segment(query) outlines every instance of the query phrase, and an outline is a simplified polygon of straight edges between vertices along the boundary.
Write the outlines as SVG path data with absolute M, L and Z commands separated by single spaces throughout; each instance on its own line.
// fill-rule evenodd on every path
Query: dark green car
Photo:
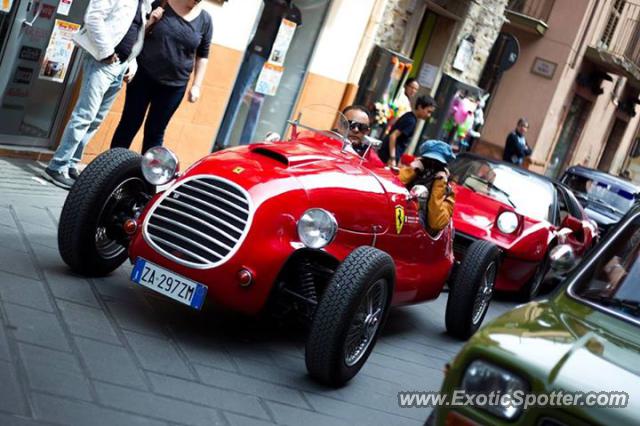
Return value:
M 567 425 L 640 425 L 640 206 L 637 205 L 625 216 L 616 229 L 577 266 L 568 275 L 562 287 L 547 299 L 523 305 L 491 322 L 472 337 L 448 368 L 441 394 L 446 396 L 446 402 L 433 403 L 436 407 L 427 423 L 442 425 L 485 424 L 493 425 L 526 424 L 546 426 Z M 569 271 L 577 262 L 569 246 L 557 246 L 551 254 L 554 269 L 559 272 Z

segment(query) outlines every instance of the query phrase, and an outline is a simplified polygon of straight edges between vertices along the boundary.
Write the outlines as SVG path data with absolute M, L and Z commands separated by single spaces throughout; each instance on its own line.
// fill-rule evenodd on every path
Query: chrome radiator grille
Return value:
M 183 182 L 169 191 L 151 211 L 146 221 L 144 230 L 147 241 L 157 250 L 165 256 L 183 265 L 200 269 L 213 267 L 224 262 L 235 252 L 248 230 L 252 215 L 250 198 L 247 192 L 230 181 L 212 176 L 197 176 Z

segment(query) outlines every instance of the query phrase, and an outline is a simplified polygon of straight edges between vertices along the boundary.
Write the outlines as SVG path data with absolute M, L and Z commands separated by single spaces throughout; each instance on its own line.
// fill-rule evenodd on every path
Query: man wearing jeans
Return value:
M 141 50 L 144 38 L 147 15 L 151 12 L 150 0 L 91 0 L 86 11 L 84 26 L 74 38 L 75 42 L 85 50 L 82 83 L 78 99 L 54 156 L 45 170 L 45 177 L 58 186 L 69 190 L 78 175 L 76 165 L 80 160 L 84 148 L 95 133 L 108 112 L 120 89 L 124 80 L 130 81 L 137 68 L 135 58 Z

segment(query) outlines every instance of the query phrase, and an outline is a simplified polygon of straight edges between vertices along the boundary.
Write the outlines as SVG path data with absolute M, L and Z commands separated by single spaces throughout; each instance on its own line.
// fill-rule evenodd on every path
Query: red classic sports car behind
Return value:
M 579 256 L 592 246 L 598 230 L 589 219 L 578 201 L 566 187 L 545 177 L 507 163 L 491 160 L 471 154 L 461 154 L 452 165 L 451 170 L 456 196 L 456 207 L 454 213 L 454 224 L 455 230 L 454 249 L 457 259 L 463 259 L 467 248 L 473 241 L 484 240 L 495 244 L 501 251 L 501 262 L 495 286 L 496 290 L 519 292 L 522 300 L 528 300 L 536 296 L 550 267 L 548 255 L 551 248 L 558 244 L 570 244 Z

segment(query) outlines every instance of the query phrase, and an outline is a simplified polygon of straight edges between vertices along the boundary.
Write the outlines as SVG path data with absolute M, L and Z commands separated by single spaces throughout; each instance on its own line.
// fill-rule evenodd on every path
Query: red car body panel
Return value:
M 145 235 L 144 224 L 156 205 L 171 192 L 171 188 L 151 200 L 138 221 L 140 226 L 129 247 L 129 257 L 133 263 L 138 256 L 207 286 L 207 302 L 248 314 L 256 314 L 263 308 L 284 265 L 295 252 L 304 248 L 297 234 L 297 221 L 307 209 L 315 207 L 327 210 L 334 214 L 339 227 L 335 240 L 322 250 L 341 263 L 355 248 L 364 245 L 375 246 L 391 255 L 396 265 L 396 284 L 392 303 L 396 305 L 416 303 L 436 298 L 446 282 L 454 261 L 451 223 L 436 239 L 429 236 L 420 222 L 417 202 L 410 199 L 408 191 L 392 172 L 351 152 L 344 152 L 340 142 L 318 133 L 291 142 L 263 143 L 229 149 L 206 157 L 195 164 L 173 183 L 172 187 L 200 175 L 213 175 L 233 182 L 248 192 L 251 201 L 253 214 L 248 231 L 234 254 L 221 265 L 208 269 L 197 269 L 180 264 L 154 249 Z M 253 272 L 254 282 L 249 288 L 239 286 L 238 273 L 243 268 Z M 396 227 L 396 214 L 401 209 L 404 213 L 404 225 Z
M 490 241 L 502 250 L 503 255 L 495 286 L 496 290 L 509 291 L 518 291 L 533 277 L 538 267 L 548 252 L 551 245 L 556 243 L 567 243 L 572 245 L 577 254 L 582 255 L 592 245 L 595 231 L 584 213 L 582 218 L 578 218 L 582 223 L 582 232 L 568 234 L 547 221 L 540 221 L 519 214 L 511 207 L 487 195 L 475 192 L 463 186 L 453 184 L 456 200 L 453 220 L 456 231 L 472 238 Z M 497 218 L 503 211 L 513 211 L 519 218 L 520 225 L 513 234 L 503 234 L 496 225 Z

